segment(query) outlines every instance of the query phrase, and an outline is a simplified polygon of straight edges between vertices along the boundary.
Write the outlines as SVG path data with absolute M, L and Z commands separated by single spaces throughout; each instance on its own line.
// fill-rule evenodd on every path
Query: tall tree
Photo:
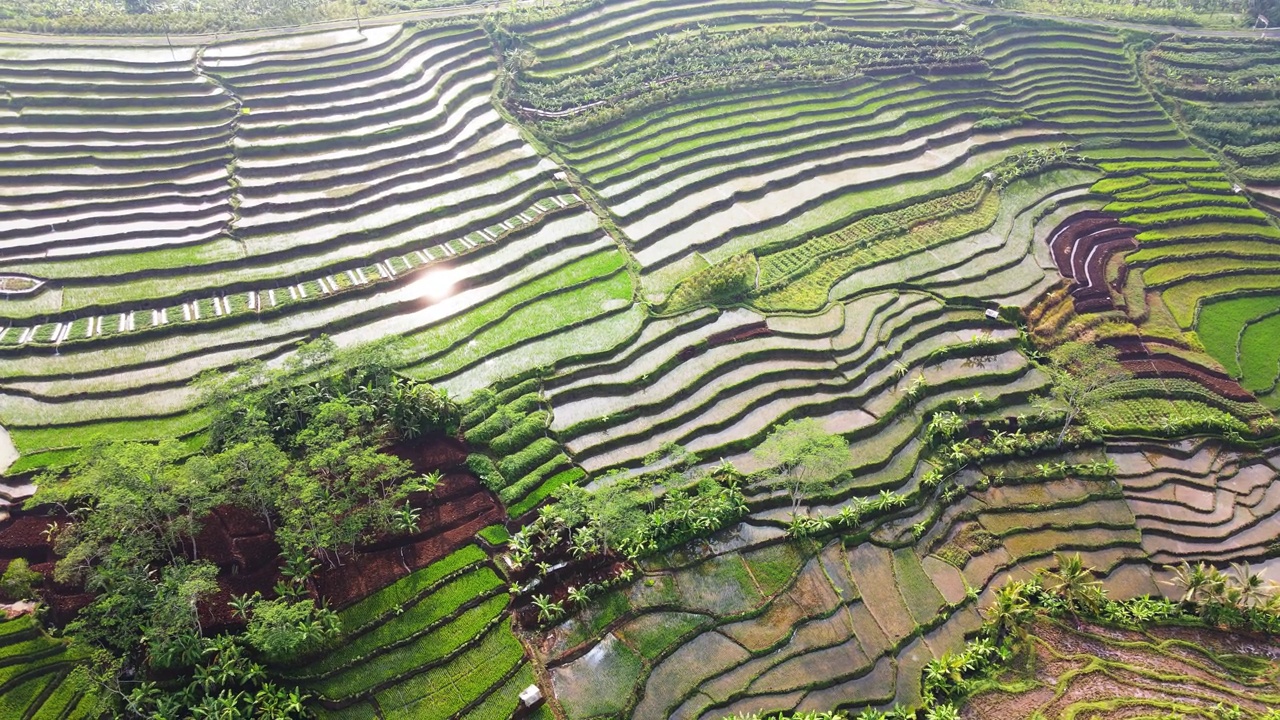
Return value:
M 843 437 L 826 432 L 816 420 L 811 419 L 793 420 L 775 427 L 764 443 L 755 449 L 754 454 L 785 485 L 792 499 L 792 514 L 796 514 L 803 501 L 832 486 L 836 478 L 848 468 L 850 460 L 849 444 Z
M 1079 341 L 1072 341 L 1063 344 L 1049 353 L 1050 364 L 1047 369 L 1053 380 L 1053 398 L 1066 407 L 1064 424 L 1055 444 L 1061 445 L 1071 424 L 1084 412 L 1099 403 L 1103 398 L 1105 390 L 1117 383 L 1131 378 L 1132 374 L 1122 366 L 1118 359 L 1118 352 L 1115 348 Z

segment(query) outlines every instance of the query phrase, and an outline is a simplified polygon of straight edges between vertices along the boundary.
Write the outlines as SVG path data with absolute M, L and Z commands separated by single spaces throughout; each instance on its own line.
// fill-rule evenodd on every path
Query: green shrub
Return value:
M 479 453 L 473 453 L 467 456 L 465 463 L 468 469 L 479 478 L 488 489 L 494 492 L 498 492 L 506 486 L 506 481 L 491 458 Z
M 684 280 L 673 290 L 661 309 L 664 314 L 675 314 L 707 304 L 716 305 L 731 305 L 745 299 L 755 290 L 758 268 L 755 256 L 749 252 L 736 255 L 701 270 Z
M 422 594 L 431 591 L 435 585 L 454 573 L 487 560 L 489 556 L 477 545 L 468 545 L 434 563 L 403 578 L 339 612 L 346 633 L 352 633 Z
M 561 451 L 561 445 L 553 439 L 545 437 L 539 439 L 515 454 L 502 458 L 498 463 L 498 468 L 504 477 L 511 478 L 520 478 L 550 459 Z
M 563 486 L 575 483 L 587 476 L 585 471 L 580 468 L 575 467 L 559 473 L 546 481 L 539 487 L 530 493 L 518 503 L 509 507 L 508 512 L 511 517 L 518 517 L 528 512 Z
M 0 577 L 0 592 L 14 601 L 30 599 L 34 593 L 34 587 L 42 581 L 43 577 L 40 573 L 30 570 L 28 561 L 23 558 L 14 558 Z
M 522 498 L 542 484 L 546 477 L 570 462 L 567 456 L 563 453 L 558 453 L 556 456 L 536 468 L 500 492 L 499 496 L 503 503 L 508 505 Z
M 490 441 L 489 446 L 495 454 L 502 456 L 509 455 L 526 447 L 539 437 L 544 434 L 549 424 L 550 416 L 546 411 L 537 411 L 526 416 L 501 435 Z

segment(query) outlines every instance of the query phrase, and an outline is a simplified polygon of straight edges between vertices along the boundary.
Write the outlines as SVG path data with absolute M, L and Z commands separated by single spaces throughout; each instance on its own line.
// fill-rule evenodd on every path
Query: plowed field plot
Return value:
M 1143 633 L 1093 626 L 1041 621 L 1031 631 L 1034 657 L 1027 672 L 1013 671 L 999 678 L 1002 687 L 981 692 L 968 701 L 959 717 L 976 720 L 1018 717 L 1042 717 L 1048 720 L 1073 717 L 1149 717 L 1174 713 L 1188 717 L 1212 717 L 1217 708 L 1249 714 L 1242 717 L 1260 717 L 1280 701 L 1280 689 L 1275 676 L 1276 645 L 1207 630 L 1153 627 Z

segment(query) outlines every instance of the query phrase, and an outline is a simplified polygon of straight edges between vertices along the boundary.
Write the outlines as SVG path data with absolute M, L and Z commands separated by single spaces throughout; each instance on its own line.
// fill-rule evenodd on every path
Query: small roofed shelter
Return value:
M 542 701 L 543 695 L 539 687 L 531 684 L 519 693 L 519 699 L 522 706 L 527 709 L 532 708 Z

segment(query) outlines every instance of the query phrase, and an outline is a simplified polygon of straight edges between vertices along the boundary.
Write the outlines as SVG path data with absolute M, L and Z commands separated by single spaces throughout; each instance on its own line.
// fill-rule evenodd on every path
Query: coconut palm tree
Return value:
M 1011 638 L 1020 642 L 1026 638 L 1028 625 L 1034 617 L 1034 611 L 1025 593 L 1026 585 L 1021 582 L 1008 582 L 996 591 L 994 602 L 984 612 L 984 619 L 995 629 L 997 639 Z
M 944 703 L 932 707 L 926 710 L 925 720 L 959 720 L 960 716 L 958 709 L 953 705 L 949 703 Z
M 934 694 L 939 694 L 945 697 L 957 694 L 963 690 L 965 684 L 964 673 L 972 669 L 972 662 L 965 654 L 947 653 L 941 657 L 931 661 L 926 665 L 924 673 L 924 684 L 927 691 Z
M 1236 579 L 1242 594 L 1244 604 L 1248 607 L 1256 607 L 1266 602 L 1267 598 L 1271 593 L 1267 583 L 1260 574 L 1252 572 L 1248 562 L 1232 563 L 1232 569 L 1236 575 Z
M 1185 561 L 1179 565 L 1166 565 L 1165 569 L 1173 572 L 1173 578 L 1160 582 L 1182 590 L 1181 602 L 1190 603 L 1198 602 L 1203 595 L 1207 593 L 1210 583 L 1210 578 L 1203 563 L 1199 563 L 1193 567 Z
M 393 520 L 393 528 L 396 533 L 408 535 L 418 529 L 420 517 L 420 511 L 406 502 L 404 506 L 395 513 Z M 412 572 L 405 559 L 405 545 L 401 544 L 399 550 L 401 560 L 406 572 Z
M 1067 555 L 1056 553 L 1058 565 L 1056 570 L 1048 572 L 1046 576 L 1054 585 L 1049 589 L 1064 600 L 1068 609 L 1073 615 L 1077 615 L 1080 609 L 1094 613 L 1101 605 L 1104 598 L 1104 592 L 1099 581 L 1094 578 L 1092 569 L 1086 567 L 1080 554 Z

